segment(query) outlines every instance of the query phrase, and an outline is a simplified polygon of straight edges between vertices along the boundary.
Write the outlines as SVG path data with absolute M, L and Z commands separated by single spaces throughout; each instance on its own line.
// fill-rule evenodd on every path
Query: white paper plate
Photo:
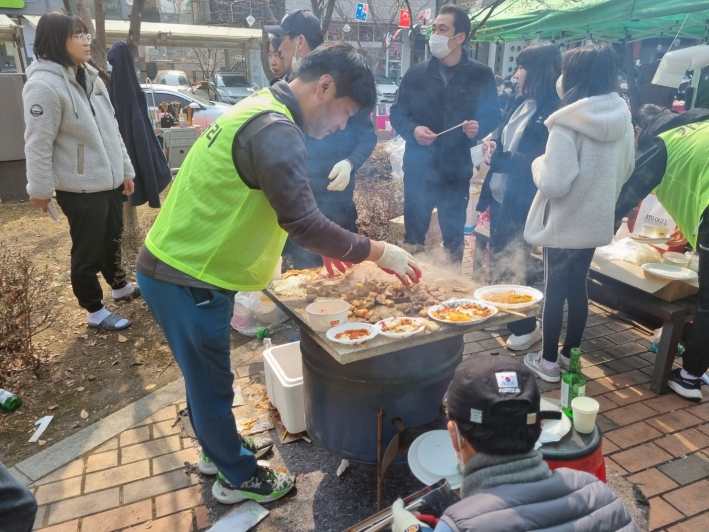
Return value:
M 542 432 L 538 440 L 539 443 L 547 443 L 559 441 L 571 430 L 571 422 L 568 416 L 562 413 L 561 420 L 544 420 Z
M 375 325 L 380 335 L 391 338 L 405 338 L 423 332 L 425 329 L 425 323 L 421 320 L 417 318 L 398 317 L 384 319 L 378 322 Z M 391 332 L 383 329 L 384 324 L 388 325 L 396 320 L 400 320 L 403 319 L 410 320 L 419 325 L 418 329 L 412 332 L 398 333 Z
M 428 313 L 429 317 L 439 322 L 449 324 L 463 326 L 480 323 L 487 320 L 497 314 L 498 310 L 496 307 L 489 303 L 473 299 L 453 299 L 434 306 L 430 307 Z M 453 308 L 472 303 L 476 304 L 480 306 L 492 309 L 493 313 L 486 317 L 463 322 L 457 322 L 438 318 L 433 313 L 447 307 Z
M 462 480 L 462 476 L 458 470 L 458 464 L 455 452 L 452 445 L 448 431 L 444 430 L 437 430 L 424 433 L 411 444 L 408 454 L 408 460 L 411 471 L 423 484 L 430 485 L 444 478 L 450 483 L 453 489 L 458 489 Z
M 474 294 L 474 298 L 495 306 L 499 309 L 506 310 L 522 310 L 533 306 L 543 299 L 543 293 L 533 288 L 519 285 L 496 285 L 477 289 Z M 499 303 L 486 300 L 487 295 L 499 293 L 508 293 L 513 292 L 520 295 L 527 295 L 533 297 L 532 301 L 528 303 L 511 304 Z
M 327 331 L 326 336 L 328 339 L 334 342 L 346 345 L 357 345 L 365 342 L 377 336 L 379 330 L 372 325 L 367 323 L 347 323 L 332 328 Z M 365 329 L 369 331 L 369 335 L 360 339 L 355 340 L 339 339 L 335 337 L 338 334 L 348 330 L 355 330 L 358 329 Z
M 632 233 L 628 236 L 631 240 L 637 243 L 650 244 L 658 245 L 662 244 L 666 244 L 670 239 L 669 237 L 656 237 L 654 238 L 650 237 L 646 237 L 641 234 Z
M 648 263 L 641 266 L 643 270 L 653 275 L 664 279 L 673 280 L 690 280 L 697 279 L 698 275 L 697 273 L 689 269 L 662 263 Z

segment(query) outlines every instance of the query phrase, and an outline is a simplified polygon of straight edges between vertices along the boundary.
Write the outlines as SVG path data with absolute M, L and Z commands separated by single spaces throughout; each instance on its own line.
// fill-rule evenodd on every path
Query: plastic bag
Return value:
M 264 327 L 268 327 L 285 321 L 287 317 L 266 295 L 260 292 L 238 292 L 235 296 L 235 300 L 233 316 L 231 322 L 231 326 L 240 333 L 252 337 L 256 337 L 259 328 Z
M 639 266 L 648 263 L 662 263 L 662 254 L 653 247 L 635 242 L 628 238 L 624 238 L 596 250 L 596 256 L 609 261 L 617 260 L 627 262 Z
M 403 161 L 405 149 L 405 141 L 401 136 L 397 136 L 389 141 L 388 141 L 384 148 L 390 155 L 390 161 L 392 168 L 392 172 L 396 179 L 402 182 L 404 177 L 403 166 Z
M 691 251 L 685 253 L 690 262 L 688 268 L 694 272 L 699 273 L 699 255 L 695 251 Z

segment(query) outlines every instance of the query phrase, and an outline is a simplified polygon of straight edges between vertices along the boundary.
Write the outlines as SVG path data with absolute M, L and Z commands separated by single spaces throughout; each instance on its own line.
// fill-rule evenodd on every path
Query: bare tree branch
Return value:
M 142 12 L 146 0 L 134 0 L 129 18 L 130 22 L 128 37 L 126 41 L 130 47 L 131 53 L 134 58 L 138 57 L 138 48 L 140 41 L 140 31 Z

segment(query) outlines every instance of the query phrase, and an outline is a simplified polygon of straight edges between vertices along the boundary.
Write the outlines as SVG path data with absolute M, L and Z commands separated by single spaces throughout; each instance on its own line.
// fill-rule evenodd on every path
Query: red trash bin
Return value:
M 580 434 L 573 428 L 558 442 L 542 444 L 541 451 L 544 459 L 552 470 L 563 467 L 590 473 L 605 483 L 607 479 L 605 462 L 602 450 L 602 433 L 596 424 L 591 434 Z

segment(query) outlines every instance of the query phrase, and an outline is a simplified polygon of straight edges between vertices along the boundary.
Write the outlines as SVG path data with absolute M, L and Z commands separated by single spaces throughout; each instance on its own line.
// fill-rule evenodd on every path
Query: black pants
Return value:
M 469 194 L 469 181 L 458 183 L 433 183 L 424 181 L 417 175 L 409 178 L 405 176 L 404 180 L 405 194 L 404 212 L 405 222 L 405 242 L 409 244 L 418 244 L 423 245 L 429 228 L 433 209 L 438 208 L 438 220 L 445 249 L 448 251 L 453 261 L 462 263 L 465 244 L 464 239 L 464 231 Z
M 531 260 L 531 246 L 523 239 L 524 226 L 520 227 L 518 235 L 512 231 L 501 232 L 499 229 L 501 204 L 494 200 L 490 203 L 490 214 L 489 267 L 491 284 L 514 284 L 531 286 L 533 279 Z M 513 335 L 520 336 L 531 334 L 536 328 L 536 318 L 532 317 L 508 323 L 507 328 Z
M 120 249 L 120 240 L 123 228 L 122 199 L 123 185 L 114 190 L 91 193 L 79 193 L 56 191 L 56 198 L 69 223 L 72 242 L 71 255 L 71 278 L 72 288 L 80 306 L 90 312 L 96 312 L 102 308 L 103 291 L 97 277 L 99 271 L 114 290 L 126 287 L 125 274 L 120 265 L 121 256 Z
M 7 532 L 29 532 L 32 530 L 38 506 L 35 498 L 31 491 L 25 487 L 11 475 L 1 462 L 0 464 L 0 522 L 0 530 Z
M 703 214 L 699 232 L 696 252 L 699 256 L 699 288 L 697 306 L 697 310 L 685 344 L 686 350 L 683 356 L 683 369 L 692 375 L 700 376 L 709 369 L 709 208 Z
M 587 279 L 595 248 L 581 249 L 564 249 L 544 248 L 545 286 L 545 294 L 542 323 L 543 341 L 543 358 L 550 362 L 556 362 L 558 357 L 558 347 L 563 321 L 564 304 L 568 301 L 568 316 L 566 337 L 561 352 L 565 357 L 569 357 L 571 349 L 580 347 L 588 316 Z

